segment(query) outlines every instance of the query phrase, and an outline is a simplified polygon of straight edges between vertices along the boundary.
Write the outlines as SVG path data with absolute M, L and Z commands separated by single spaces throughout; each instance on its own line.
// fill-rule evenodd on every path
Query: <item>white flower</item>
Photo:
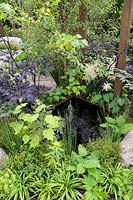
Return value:
M 111 84 L 107 82 L 105 84 L 104 82 L 103 89 L 104 91 L 108 91 L 112 89 Z
M 94 64 L 95 65 L 91 64 L 86 64 L 85 72 L 84 72 L 87 78 L 88 75 L 92 80 L 96 78 L 97 74 L 96 73 L 96 65 Z

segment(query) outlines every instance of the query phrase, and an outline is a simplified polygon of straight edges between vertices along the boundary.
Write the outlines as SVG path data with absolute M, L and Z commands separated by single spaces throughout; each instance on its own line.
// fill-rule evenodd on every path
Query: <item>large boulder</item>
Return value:
M 8 156 L 2 148 L 0 148 L 0 169 L 4 168 L 5 167 L 5 163 L 8 159 L 9 157 Z
M 127 167 L 133 166 L 133 130 L 131 130 L 124 138 L 121 143 L 121 157 L 122 161 L 126 168 Z

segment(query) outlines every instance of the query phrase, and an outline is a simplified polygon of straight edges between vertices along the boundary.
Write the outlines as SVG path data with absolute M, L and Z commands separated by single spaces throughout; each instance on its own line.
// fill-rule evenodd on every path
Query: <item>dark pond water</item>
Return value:
M 59 115 L 65 119 L 64 121 L 65 127 L 65 131 L 64 131 L 66 135 L 69 134 L 76 138 L 76 143 L 79 144 L 85 144 L 88 142 L 89 138 L 95 138 L 99 136 L 100 136 L 101 132 L 99 127 L 98 126 L 103 120 L 102 114 L 98 106 L 92 105 L 83 99 L 74 97 L 73 97 L 56 106 L 54 113 L 58 115 Z

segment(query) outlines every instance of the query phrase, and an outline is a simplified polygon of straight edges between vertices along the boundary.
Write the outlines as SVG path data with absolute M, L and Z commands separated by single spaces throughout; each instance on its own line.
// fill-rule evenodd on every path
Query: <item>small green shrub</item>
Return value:
M 35 164 L 35 152 L 25 148 L 25 150 L 22 146 L 20 150 L 20 151 L 14 154 L 10 154 L 10 157 L 8 161 L 8 164 L 11 170 L 17 170 L 15 171 L 20 172 L 25 169 L 25 173 L 29 174 L 29 170 L 31 172 L 35 166 L 36 162 Z M 32 170 L 31 168 L 32 165 Z
M 71 157 L 70 161 L 70 165 L 67 168 L 68 170 L 75 171 L 77 177 L 82 177 L 82 185 L 81 189 L 85 190 L 84 191 L 84 200 L 94 200 L 107 199 L 108 195 L 103 189 L 102 186 L 103 182 L 104 184 L 104 179 L 102 175 L 101 166 L 99 162 L 99 153 L 98 151 L 94 151 L 90 154 L 88 153 L 86 148 L 84 146 L 80 145 L 78 147 L 78 153 L 74 152 L 73 151 Z
M 12 183 L 12 179 L 14 179 L 14 176 L 13 178 L 7 169 L 5 170 L 0 170 L 0 199 L 6 199 L 6 195 L 8 195 L 11 191 L 13 186 Z
M 97 182 L 90 176 L 85 176 L 84 180 L 83 181 L 84 186 L 86 190 L 86 191 L 84 195 L 84 200 L 104 200 L 108 198 L 109 196 L 107 192 L 105 191 L 104 190 L 102 186 L 102 182 L 99 182 L 97 185 Z M 104 179 L 103 180 L 104 182 Z
M 88 145 L 87 146 L 87 150 L 90 152 L 94 152 L 92 151 L 99 150 L 100 152 L 100 160 L 101 166 L 106 168 L 108 166 L 112 166 L 117 163 L 120 162 L 120 147 L 119 142 L 112 142 L 112 139 L 110 138 L 98 138 L 94 141 L 93 139 L 93 141 L 89 141 Z

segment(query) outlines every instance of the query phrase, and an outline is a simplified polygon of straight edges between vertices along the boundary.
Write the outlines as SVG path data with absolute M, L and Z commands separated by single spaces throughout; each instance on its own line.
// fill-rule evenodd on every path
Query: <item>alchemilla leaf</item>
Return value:
M 30 148 L 35 148 L 39 146 L 40 139 L 39 135 L 36 134 L 32 136 L 30 143 Z
M 77 167 L 77 174 L 81 174 L 85 173 L 86 170 L 85 169 L 82 164 L 78 164 Z
M 59 117 L 55 116 L 54 116 L 51 114 L 47 115 L 45 118 L 45 122 L 46 122 L 48 127 L 51 128 L 58 128 L 59 126 Z
M 12 122 L 11 124 L 10 122 L 10 127 L 14 129 L 12 130 L 14 130 L 16 135 L 20 133 L 23 128 L 23 126 L 24 124 L 20 122 Z
M 45 130 L 44 129 L 43 134 L 44 138 L 48 140 L 53 141 L 55 137 L 55 133 L 54 133 L 53 129 L 50 128 Z
M 85 147 L 81 145 L 79 145 L 78 148 L 78 152 L 82 157 L 87 156 L 87 151 Z
M 27 144 L 30 140 L 30 136 L 28 135 L 24 135 L 23 138 L 24 144 Z

